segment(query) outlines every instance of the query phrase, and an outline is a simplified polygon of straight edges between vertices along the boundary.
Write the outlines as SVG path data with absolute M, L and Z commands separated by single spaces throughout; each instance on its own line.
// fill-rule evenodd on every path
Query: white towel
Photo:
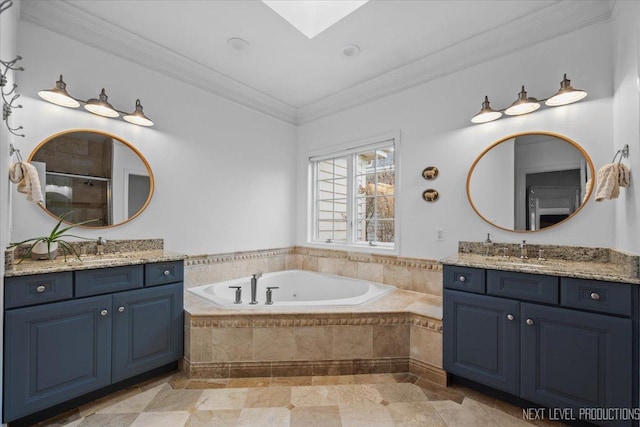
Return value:
M 629 187 L 630 185 L 630 172 L 629 168 L 625 165 L 621 163 L 617 163 L 618 182 L 619 186 L 624 187 Z
M 41 189 L 40 182 L 36 168 L 31 164 L 23 162 L 19 162 L 10 166 L 9 171 L 9 177 L 11 181 L 18 184 L 17 187 L 18 192 L 23 193 L 27 195 L 27 200 L 32 201 L 35 203 L 41 203 L 43 199 Z

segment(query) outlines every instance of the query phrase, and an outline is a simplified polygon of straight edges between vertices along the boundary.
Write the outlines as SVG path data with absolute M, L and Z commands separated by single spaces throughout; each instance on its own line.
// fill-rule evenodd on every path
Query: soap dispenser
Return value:
M 490 237 L 491 237 L 490 233 L 487 233 L 487 237 L 485 241 L 483 243 L 484 251 L 484 255 L 487 256 L 493 256 L 493 251 L 494 253 L 493 247 L 493 243 Z

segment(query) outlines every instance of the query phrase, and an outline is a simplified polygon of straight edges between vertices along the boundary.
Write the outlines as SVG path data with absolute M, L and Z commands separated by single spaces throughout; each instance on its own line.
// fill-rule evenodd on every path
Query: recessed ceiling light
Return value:
M 369 1 L 368 0 L 273 0 L 261 0 L 268 6 L 288 22 L 310 39 L 314 37 L 339 21 Z
M 349 45 L 345 45 L 342 49 L 342 52 L 343 56 L 350 58 L 351 58 L 355 57 L 359 55 L 361 50 L 360 47 L 354 44 L 347 44 Z
M 241 38 L 237 37 L 232 37 L 227 40 L 227 45 L 234 50 L 239 51 L 246 51 L 249 47 L 249 43 L 245 40 Z

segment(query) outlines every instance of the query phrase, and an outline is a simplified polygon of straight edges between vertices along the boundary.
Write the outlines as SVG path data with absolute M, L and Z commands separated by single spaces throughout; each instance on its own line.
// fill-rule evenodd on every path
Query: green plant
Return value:
M 61 216 L 58 222 L 51 231 L 49 235 L 31 238 L 15 243 L 11 243 L 9 247 L 13 247 L 28 243 L 31 243 L 25 255 L 25 257 L 31 256 L 34 246 L 41 242 L 47 244 L 47 251 L 50 260 L 54 258 L 52 255 L 51 246 L 52 243 L 57 243 L 62 250 L 66 261 L 67 254 L 73 254 L 78 260 L 82 261 L 79 255 L 75 249 L 70 243 L 63 239 L 63 237 L 73 237 L 88 240 L 93 240 L 93 239 L 65 233 L 74 227 L 96 221 L 98 219 L 94 219 L 73 224 L 63 228 L 61 228 L 66 217 L 70 215 L 73 211 L 70 211 Z M 19 262 L 19 263 L 23 261 L 24 257 Z

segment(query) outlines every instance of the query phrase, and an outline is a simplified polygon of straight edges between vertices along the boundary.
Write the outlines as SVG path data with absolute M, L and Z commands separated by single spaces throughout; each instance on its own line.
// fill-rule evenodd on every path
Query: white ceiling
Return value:
M 365 102 L 509 52 L 610 18 L 613 3 L 608 1 L 540 0 L 457 1 L 449 0 L 373 0 L 310 40 L 259 0 L 204 1 L 96 0 L 21 0 L 21 15 L 23 19 L 150 67 L 204 89 L 294 124 L 301 123 Z M 231 37 L 240 37 L 249 42 L 250 48 L 243 52 L 231 50 L 225 42 Z M 348 44 L 357 44 L 363 51 L 353 59 L 342 56 L 341 48 Z

